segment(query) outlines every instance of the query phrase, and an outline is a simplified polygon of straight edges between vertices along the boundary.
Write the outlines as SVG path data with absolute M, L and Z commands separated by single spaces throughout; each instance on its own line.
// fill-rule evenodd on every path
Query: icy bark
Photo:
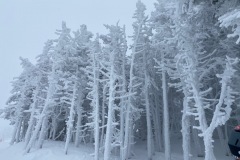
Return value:
M 155 128 L 156 136 L 155 134 L 157 142 L 158 143 L 159 151 L 163 151 L 163 147 L 162 132 L 163 129 L 162 124 L 160 117 L 160 108 L 158 98 L 160 99 L 160 95 L 159 97 L 158 93 L 155 93 L 154 95 L 154 99 L 156 108 L 154 112 L 155 116 L 156 126 L 155 124 L 156 130 Z M 155 92 L 157 92 L 156 90 Z
M 136 55 L 141 53 L 143 50 L 138 48 L 144 44 L 140 44 L 143 42 L 140 42 L 140 37 L 143 33 L 142 32 L 143 26 L 146 20 L 146 16 L 145 18 L 144 15 L 145 7 L 139 0 L 136 5 L 137 7 L 136 13 L 134 14 L 137 21 L 136 23 L 135 21 L 135 25 L 133 25 L 135 30 L 134 41 L 132 53 L 131 58 L 130 66 L 129 77 L 128 92 L 129 96 L 127 98 L 125 114 L 125 124 L 124 141 L 123 145 L 122 152 L 121 160 L 124 160 L 128 158 L 130 153 L 131 153 L 131 144 L 133 141 L 132 133 L 133 127 L 132 129 L 133 123 L 133 121 L 131 117 L 133 111 L 134 105 L 133 107 L 134 91 L 134 80 L 136 80 L 136 78 L 134 75 L 134 69 L 137 62 L 135 62 L 136 60 Z
M 37 123 L 35 127 L 29 142 L 26 147 L 25 149 L 25 153 L 29 153 L 32 147 L 36 140 L 39 133 L 40 129 L 43 129 L 42 125 L 43 123 L 44 118 L 48 115 L 49 109 L 49 107 L 52 102 L 52 97 L 54 93 L 55 89 L 55 68 L 53 65 L 53 69 L 52 72 L 49 76 L 49 86 L 47 94 L 47 99 L 46 97 L 45 103 L 43 107 L 43 109 L 41 113 L 37 118 Z
M 122 75 L 121 80 L 121 96 L 125 98 L 123 98 L 120 99 L 120 159 L 122 159 L 124 151 L 124 125 L 126 121 L 125 117 L 126 105 L 127 104 L 126 101 L 128 100 L 124 97 L 126 93 L 127 93 L 126 86 L 127 85 L 125 72 L 125 54 L 123 54 L 122 57 L 121 71 L 122 69 L 121 77 Z M 125 52 L 126 54 L 127 49 L 127 45 L 125 41 Z M 124 38 L 126 39 L 126 35 L 124 34 Z M 125 26 L 124 28 L 124 33 L 125 33 Z
M 33 102 L 30 107 L 31 111 L 30 117 L 29 119 L 28 126 L 25 137 L 25 148 L 29 142 L 34 126 L 36 120 L 35 118 L 37 101 L 37 97 L 40 89 L 39 85 L 37 85 L 34 95 L 33 100 Z
M 162 84 L 163 100 L 163 115 L 164 121 L 163 119 L 164 133 L 165 155 L 165 160 L 171 160 L 170 144 L 170 140 L 169 125 L 169 111 L 168 106 L 167 91 L 166 74 L 165 68 L 163 66 L 162 71 Z M 162 63 L 164 66 L 164 54 L 162 54 Z
M 229 118 L 230 116 L 231 110 L 231 106 L 233 101 L 232 90 L 230 86 L 231 78 L 233 77 L 235 70 L 234 71 L 233 66 L 239 60 L 235 59 L 232 59 L 227 57 L 226 68 L 223 74 L 219 76 L 221 79 L 220 84 L 221 82 L 221 90 L 219 99 L 214 111 L 213 116 L 209 125 L 207 124 L 205 114 L 205 108 L 208 108 L 208 103 L 204 102 L 204 95 L 210 91 L 212 90 L 209 90 L 200 92 L 200 88 L 196 87 L 200 85 L 196 77 L 196 68 L 191 68 L 196 66 L 193 63 L 193 58 L 192 60 L 189 56 L 185 57 L 185 61 L 187 65 L 185 66 L 186 80 L 186 87 L 190 87 L 188 89 L 188 91 L 193 95 L 187 98 L 192 99 L 194 103 L 194 107 L 190 109 L 188 109 L 188 113 L 196 117 L 194 118 L 198 121 L 199 125 L 194 127 L 195 129 L 199 129 L 202 133 L 200 134 L 203 138 L 205 149 L 205 160 L 214 160 L 216 159 L 213 152 L 213 144 L 212 146 L 213 138 L 212 140 L 213 133 L 216 128 L 221 125 L 224 125 Z
M 95 144 L 94 159 L 97 160 L 99 159 L 99 140 L 100 134 L 99 123 L 100 117 L 99 115 L 100 111 L 100 107 L 99 102 L 100 104 L 99 97 L 99 73 L 98 68 L 99 70 L 99 65 L 97 61 L 97 57 L 95 53 L 94 52 L 93 59 L 93 96 L 93 104 L 94 112 L 93 116 L 94 120 L 94 138 Z
M 46 137 L 47 129 L 48 131 L 48 121 L 49 117 L 47 116 L 45 116 L 42 123 L 41 128 L 39 135 L 37 147 L 40 148 L 42 148 L 44 141 Z
M 156 142 L 157 146 L 156 144 L 156 150 L 159 152 L 163 151 L 162 138 L 162 129 L 161 124 L 159 118 L 158 119 L 159 113 L 157 109 L 154 113 L 153 111 L 154 115 L 154 120 L 155 118 L 154 122 L 155 120 L 154 124 L 155 123 L 154 127 L 155 125 L 155 132 L 156 132 L 155 134 Z
M 75 110 L 74 110 L 76 99 L 75 101 L 76 97 L 78 82 L 77 82 L 78 80 L 76 76 L 75 79 L 76 77 L 73 88 L 73 92 L 71 102 L 71 104 L 69 108 L 69 115 L 68 119 L 66 123 L 67 123 L 67 130 L 66 137 L 67 135 L 64 149 L 65 154 L 69 153 L 68 152 L 68 146 L 72 137 L 73 123 L 74 122 Z
M 106 107 L 105 109 L 106 98 L 107 88 L 107 84 L 105 84 L 103 88 L 103 95 L 102 104 L 101 109 L 102 107 L 102 113 L 101 118 L 102 116 L 101 120 L 102 118 L 102 124 L 101 122 L 102 127 L 101 132 L 100 144 L 103 145 L 104 145 L 104 138 L 105 132 L 104 134 L 105 129 L 104 125 L 105 127 L 105 118 L 106 120 L 105 115 L 105 111 Z
M 124 124 L 125 122 L 124 117 L 125 113 L 124 115 L 124 110 L 123 106 L 121 106 L 120 111 L 120 158 L 121 160 L 123 156 L 124 144 Z
M 76 108 L 77 112 L 77 120 L 76 127 L 75 142 L 75 147 L 78 147 L 80 143 L 80 139 L 82 126 L 82 116 L 83 118 L 82 113 L 82 106 L 83 100 L 83 96 L 80 92 L 79 96 L 79 100 L 77 106 L 77 110 Z
M 95 153 L 94 151 L 95 155 L 94 153 L 95 160 L 98 160 L 99 158 L 99 145 L 100 147 L 99 142 L 99 134 L 100 136 L 99 130 L 100 132 L 99 125 L 99 97 L 98 92 L 97 90 L 96 92 L 96 96 L 95 94 L 96 98 L 96 103 L 95 114 L 96 112 L 95 119 L 94 132 L 95 148 Z M 97 89 L 98 90 L 98 86 Z
M 148 160 L 152 160 L 152 132 L 151 115 L 150 111 L 149 94 L 149 87 L 150 81 L 149 76 L 147 72 L 147 59 L 145 51 L 143 54 L 144 71 L 144 95 L 146 111 L 147 130 L 147 146 L 148 156 Z
M 128 155 L 129 151 L 128 153 L 129 149 L 129 140 L 130 136 L 129 138 L 130 132 L 129 130 L 130 126 L 130 106 L 127 106 L 126 114 L 125 127 L 124 143 L 124 147 L 122 152 L 123 152 L 122 160 L 128 159 L 127 158 L 129 154 Z
M 185 96 L 183 102 L 183 109 L 182 114 L 183 112 L 182 119 L 182 128 L 181 133 L 182 131 L 183 144 L 182 142 L 183 154 L 184 160 L 189 160 L 191 159 L 189 155 L 190 155 L 190 118 L 188 114 L 187 114 L 189 106 L 188 107 L 187 96 L 185 92 Z
M 19 141 L 20 133 L 22 126 L 21 126 L 23 119 L 22 121 L 23 117 L 23 110 L 25 95 L 26 90 L 25 92 L 25 90 L 27 85 L 25 84 L 28 82 L 25 82 L 23 86 L 21 88 L 21 92 L 20 99 L 16 106 L 17 107 L 15 112 L 16 116 L 15 114 L 15 119 L 16 119 L 13 132 L 11 142 L 10 140 L 10 145 L 13 145 L 15 141 L 16 142 L 18 143 L 20 140 Z
M 132 97 L 131 97 L 133 93 L 133 81 L 134 77 L 133 73 L 135 60 L 136 44 L 138 36 L 137 35 L 136 41 L 134 46 L 134 50 L 132 54 L 131 62 L 130 67 L 129 79 L 129 83 L 128 87 L 129 91 L 128 92 L 130 96 L 127 99 L 126 108 L 127 106 L 125 116 L 126 116 L 125 121 L 125 130 L 124 141 L 123 146 L 125 146 L 121 149 L 122 151 L 122 160 L 124 160 L 128 157 L 129 149 L 129 139 L 130 133 L 129 129 L 130 125 L 130 116 L 132 108 Z M 140 26 L 139 28 L 139 33 L 140 31 Z
M 115 87 L 115 77 L 114 68 L 114 64 L 111 65 L 110 76 L 109 89 L 108 108 L 108 112 L 107 117 L 108 115 L 107 122 L 106 135 L 104 153 L 104 160 L 110 160 L 111 150 L 112 149 L 111 146 L 113 130 L 113 121 L 114 111 Z M 114 54 L 113 52 L 110 56 L 110 62 L 114 63 Z
M 213 153 L 212 136 L 214 131 L 218 126 L 223 125 L 224 125 L 229 118 L 230 118 L 231 110 L 231 106 L 233 102 L 233 98 L 235 98 L 232 96 L 233 92 L 230 86 L 231 80 L 231 79 L 234 75 L 235 71 L 233 68 L 233 64 L 234 66 L 238 61 L 238 59 L 232 59 L 228 57 L 227 58 L 226 67 L 224 73 L 218 77 L 222 78 L 221 79 L 220 84 L 221 82 L 221 92 L 220 97 L 216 106 L 213 116 L 212 120 L 209 126 L 203 133 L 205 148 L 205 159 L 208 160 L 213 160 L 217 159 L 215 158 Z
M 15 122 L 14 128 L 11 141 L 10 144 L 13 145 L 14 143 L 14 142 L 18 141 L 17 138 L 17 133 L 21 126 L 20 125 L 20 120 L 17 120 L 17 122 Z
M 20 135 L 22 127 L 22 118 L 18 118 L 17 122 L 15 122 L 15 124 L 12 137 L 10 144 L 10 145 L 14 144 L 15 141 L 16 143 L 20 142 Z

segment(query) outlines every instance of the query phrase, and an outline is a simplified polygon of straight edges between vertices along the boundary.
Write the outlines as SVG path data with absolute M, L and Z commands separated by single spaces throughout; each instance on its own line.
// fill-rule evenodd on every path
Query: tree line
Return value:
M 170 139 L 177 133 L 182 135 L 183 156 L 185 160 L 192 160 L 190 148 L 194 146 L 198 156 L 205 156 L 205 160 L 216 160 L 213 150 L 213 141 L 218 135 L 226 154 L 230 154 L 226 145 L 230 125 L 239 124 L 239 86 L 240 78 L 239 74 L 240 68 L 239 62 L 240 48 L 238 44 L 240 40 L 239 18 L 240 12 L 238 0 L 220 0 L 216 1 L 206 0 L 172 0 L 168 1 L 158 0 L 154 3 L 155 8 L 149 17 L 145 13 L 146 7 L 140 0 L 136 4 L 136 9 L 133 16 L 133 32 L 131 36 L 131 45 L 127 41 L 127 36 L 125 32 L 125 26 L 115 25 L 104 25 L 109 33 L 93 35 L 88 29 L 86 25 L 81 25 L 79 30 L 73 32 L 67 27 L 66 23 L 62 21 L 62 28 L 56 31 L 57 38 L 46 41 L 42 54 L 38 55 L 36 64 L 32 64 L 28 59 L 21 58 L 22 72 L 12 83 L 11 95 L 7 101 L 7 107 L 3 109 L 4 118 L 9 119 L 14 127 L 11 144 L 23 141 L 25 145 L 25 153 L 29 153 L 34 145 L 38 148 L 42 148 L 46 139 L 65 142 L 64 153 L 68 154 L 69 143 L 73 143 L 77 147 L 81 144 L 90 143 L 94 145 L 94 159 L 98 160 L 102 155 L 105 160 L 110 160 L 113 154 L 117 155 L 121 160 L 125 160 L 134 156 L 133 150 L 137 142 L 146 140 L 148 160 L 152 160 L 154 152 L 165 152 L 165 160 L 171 160 L 171 150 Z

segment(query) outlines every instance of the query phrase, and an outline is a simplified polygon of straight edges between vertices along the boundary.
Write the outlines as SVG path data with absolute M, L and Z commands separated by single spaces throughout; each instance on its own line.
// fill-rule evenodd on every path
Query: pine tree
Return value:
M 121 95 L 117 97 L 117 94 L 116 89 L 122 85 L 117 83 L 120 82 L 122 77 L 120 76 L 121 70 L 121 65 L 122 59 L 126 53 L 125 47 L 122 48 L 122 45 L 124 45 L 126 40 L 125 39 L 125 34 L 123 29 L 117 25 L 115 26 L 111 26 L 105 25 L 108 30 L 109 28 L 109 34 L 100 36 L 100 37 L 103 41 L 105 44 L 105 48 L 104 46 L 103 51 L 108 57 L 109 55 L 109 60 L 105 63 L 109 80 L 108 83 L 109 88 L 108 95 L 108 104 L 107 123 L 105 144 L 104 151 L 104 160 L 109 160 L 112 147 L 111 146 L 114 137 L 113 135 L 116 135 L 116 125 L 117 125 L 115 116 L 117 104 L 115 102 L 116 99 L 121 99 Z

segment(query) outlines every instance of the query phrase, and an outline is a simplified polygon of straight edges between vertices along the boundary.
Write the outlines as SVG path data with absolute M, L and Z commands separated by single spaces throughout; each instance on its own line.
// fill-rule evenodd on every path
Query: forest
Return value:
M 219 139 L 226 155 L 231 155 L 227 145 L 228 137 L 233 127 L 240 123 L 240 99 L 239 95 L 240 87 L 240 45 L 240 0 L 157 0 L 154 4 L 155 8 L 150 15 L 146 15 L 146 6 L 139 0 L 136 4 L 136 8 L 132 16 L 133 20 L 133 35 L 126 35 L 125 26 L 118 23 L 111 25 L 105 24 L 107 34 L 92 34 L 83 23 L 77 31 L 72 31 L 67 26 L 66 22 L 62 22 L 61 29 L 56 29 L 57 38 L 47 40 L 41 54 L 36 57 L 36 64 L 25 58 L 20 58 L 22 68 L 22 72 L 12 83 L 11 95 L 6 103 L 7 107 L 0 111 L 5 119 L 9 120 L 14 127 L 10 144 L 14 145 L 20 142 L 24 143 L 24 153 L 29 153 L 34 148 L 40 149 L 44 147 L 44 142 L 48 140 L 64 142 L 64 154 L 70 154 L 69 145 L 73 143 L 77 147 L 91 144 L 94 148 L 93 156 L 95 160 L 111 160 L 113 155 L 122 160 L 134 158 L 134 148 L 141 142 L 145 142 L 148 160 L 153 160 L 153 155 L 157 152 L 163 152 L 166 160 L 171 160 L 171 140 L 178 135 L 182 140 L 183 160 L 195 159 L 191 156 L 194 149 L 198 157 L 202 157 L 206 160 L 217 160 L 214 151 L 214 140 Z

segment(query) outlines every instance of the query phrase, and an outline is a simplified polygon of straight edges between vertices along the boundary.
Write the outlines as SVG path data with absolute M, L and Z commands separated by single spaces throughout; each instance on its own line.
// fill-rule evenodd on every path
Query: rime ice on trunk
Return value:
M 205 149 L 205 160 L 216 160 L 215 156 L 213 152 L 213 138 L 212 138 L 214 130 L 220 125 L 224 125 L 230 116 L 231 110 L 231 106 L 233 101 L 232 90 L 230 86 L 231 80 L 234 75 L 235 70 L 233 69 L 233 65 L 237 63 L 239 59 L 234 59 L 227 57 L 226 63 L 226 67 L 222 75 L 218 75 L 221 79 L 220 84 L 221 82 L 221 87 L 220 96 L 217 104 L 214 110 L 213 116 L 209 125 L 207 123 L 205 112 L 205 108 L 209 108 L 207 106 L 208 103 L 204 102 L 204 95 L 212 90 L 210 89 L 204 91 L 200 91 L 198 87 L 200 84 L 197 78 L 195 64 L 193 64 L 194 61 L 192 56 L 183 56 L 184 64 L 186 64 L 184 67 L 183 73 L 186 73 L 185 78 L 186 86 L 183 87 L 192 95 L 187 98 L 191 99 L 194 104 L 195 105 L 187 110 L 188 114 L 193 115 L 198 122 L 198 126 L 194 126 L 194 129 L 200 130 L 201 134 L 200 134 L 203 138 Z
M 93 115 L 91 116 L 93 116 L 94 136 L 94 144 L 95 148 L 94 155 L 94 159 L 97 160 L 99 159 L 99 155 L 100 137 L 100 130 L 99 126 L 100 116 L 100 106 L 99 89 L 99 71 L 100 67 L 98 61 L 99 56 L 98 56 L 96 52 L 100 52 L 94 50 L 92 54 L 92 68 L 93 82 L 93 86 L 91 94 L 92 94 Z M 97 39 L 95 43 L 97 43 L 96 50 L 99 49 L 99 40 L 97 36 Z
M 109 87 L 109 91 L 108 110 L 108 115 L 106 133 L 105 147 L 104 150 L 104 160 L 110 160 L 111 148 L 112 137 L 113 129 L 112 123 L 113 123 L 114 110 L 113 106 L 114 107 L 115 88 L 115 80 L 114 65 L 111 65 L 110 78 Z M 110 61 L 113 62 L 114 62 L 114 56 L 113 52 L 110 56 Z
M 185 96 L 183 102 L 183 109 L 182 113 L 183 111 L 182 120 L 182 131 L 181 129 L 183 141 L 182 145 L 183 149 L 183 154 L 184 160 L 189 160 L 191 159 L 189 155 L 190 155 L 190 118 L 188 114 L 187 114 L 189 106 L 188 107 L 187 94 L 185 90 Z
M 22 91 L 21 92 L 20 99 L 16 106 L 17 107 L 15 112 L 16 116 L 15 119 L 16 119 L 13 132 L 11 141 L 10 142 L 11 146 L 12 144 L 13 146 L 14 142 L 18 142 L 17 143 L 21 140 L 19 140 L 21 128 L 22 128 L 23 110 L 24 111 L 23 109 L 24 105 L 25 93 L 26 91 L 25 90 L 27 85 L 25 84 L 28 82 L 25 82 L 23 86 L 21 88 Z
M 44 141 L 45 140 L 48 127 L 48 118 L 50 117 L 46 116 L 45 116 L 42 123 L 41 128 L 39 135 L 37 147 L 40 148 L 42 148 Z
M 124 147 L 124 129 L 124 125 L 126 121 L 125 116 L 127 114 L 125 114 L 127 102 L 126 103 L 127 99 L 124 97 L 127 92 L 126 88 L 127 86 L 125 71 L 125 54 L 122 54 L 121 74 L 121 92 L 123 93 L 119 94 L 125 98 L 123 98 L 120 99 L 120 138 L 120 159 L 123 159 Z M 127 51 L 127 47 L 126 40 L 124 44 L 125 52 L 126 53 Z M 126 39 L 125 30 L 125 25 L 124 28 L 124 39 Z
M 32 147 L 36 140 L 40 130 L 46 129 L 47 128 L 43 128 L 42 125 L 45 117 L 48 116 L 49 112 L 49 106 L 50 106 L 52 102 L 52 98 L 55 90 L 55 67 L 53 64 L 53 68 L 51 74 L 49 76 L 49 87 L 47 93 L 47 97 L 44 104 L 43 109 L 40 115 L 38 116 L 36 125 L 33 132 L 28 144 L 27 145 L 25 149 L 25 153 L 29 153 Z
M 105 132 L 104 134 L 105 129 L 104 125 L 105 127 L 105 118 L 106 120 L 105 115 L 105 108 L 106 98 L 107 88 L 107 84 L 104 84 L 103 90 L 102 94 L 103 92 L 102 105 L 101 107 L 102 111 L 102 116 L 101 114 L 102 119 L 101 117 L 102 122 L 101 125 L 102 123 L 101 136 L 100 141 L 100 145 L 102 145 L 103 147 L 104 143 L 104 138 Z
M 33 103 L 32 103 L 30 108 L 31 110 L 30 118 L 28 124 L 28 126 L 25 137 L 25 148 L 29 142 L 34 126 L 35 121 L 36 121 L 35 117 L 34 117 L 36 113 L 34 112 L 36 112 L 37 98 L 40 88 L 38 84 L 37 86 L 34 94 L 33 101 Z
M 129 90 L 128 92 L 130 96 L 128 97 L 127 98 L 125 114 L 125 129 L 124 134 L 125 132 L 124 138 L 122 144 L 123 145 L 121 149 L 122 155 L 121 159 L 124 160 L 127 158 L 128 158 L 129 154 L 127 154 L 131 151 L 129 151 L 130 147 L 129 149 L 130 142 L 129 144 L 130 129 L 129 131 L 131 119 L 130 116 L 132 109 L 133 105 L 132 107 L 133 85 L 134 75 L 133 73 L 135 60 L 136 48 L 136 43 L 138 40 L 138 35 L 135 40 L 134 47 L 132 55 L 130 67 L 129 80 L 128 88 Z M 138 28 L 138 32 L 140 32 L 141 26 Z
M 76 127 L 75 142 L 75 147 L 78 147 L 80 143 L 80 139 L 82 126 L 82 116 L 83 118 L 82 113 L 82 106 L 83 100 L 83 96 L 81 93 L 77 95 L 79 95 L 79 100 L 76 108 L 77 112 L 77 120 Z
M 19 140 L 17 140 L 17 136 L 18 130 L 19 130 L 21 126 L 20 125 L 20 120 L 17 120 L 17 122 L 15 122 L 14 130 L 13 131 L 12 138 L 10 144 L 13 145 L 14 143 L 15 142 Z
M 68 152 L 68 146 L 70 142 L 72 135 L 73 126 L 75 113 L 74 106 L 75 108 L 75 102 L 77 90 L 78 82 L 77 82 L 78 80 L 76 76 L 75 79 L 75 80 L 73 88 L 73 92 L 71 102 L 71 104 L 69 108 L 69 115 L 68 119 L 66 123 L 67 123 L 67 132 L 66 137 L 67 135 L 66 139 L 64 151 L 66 155 Z
M 163 100 L 163 117 L 164 121 L 163 119 L 164 133 L 165 155 L 165 160 L 171 160 L 171 156 L 170 143 L 169 123 L 169 111 L 168 106 L 167 91 L 166 74 L 165 68 L 164 65 L 164 54 L 162 53 L 161 57 L 162 61 L 162 65 L 163 65 L 162 69 L 161 73 L 162 71 L 162 84 Z
M 149 93 L 149 87 L 150 81 L 149 76 L 147 72 L 148 68 L 147 70 L 147 59 L 145 51 L 143 54 L 144 71 L 144 95 L 146 111 L 147 130 L 147 146 L 148 156 L 148 160 L 152 160 L 152 132 L 151 115 L 150 110 Z

